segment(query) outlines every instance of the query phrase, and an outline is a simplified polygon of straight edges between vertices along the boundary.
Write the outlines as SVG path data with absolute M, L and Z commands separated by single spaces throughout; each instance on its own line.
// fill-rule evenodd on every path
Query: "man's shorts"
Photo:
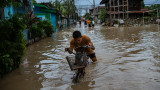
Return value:
M 96 58 L 96 56 L 94 52 L 93 54 L 89 54 L 88 57 L 90 57 L 92 60 L 92 58 Z

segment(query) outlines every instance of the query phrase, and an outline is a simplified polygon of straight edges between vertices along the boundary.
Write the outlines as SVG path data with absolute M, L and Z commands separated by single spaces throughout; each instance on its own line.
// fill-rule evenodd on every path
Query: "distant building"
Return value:
M 143 1 L 144 0 L 103 0 L 99 3 L 101 4 L 105 4 L 106 10 L 107 10 L 107 14 L 108 14 L 110 19 L 115 19 L 122 18 L 120 19 L 135 18 L 140 17 L 145 16 L 143 15 L 148 13 L 149 12 L 153 12 L 148 10 L 149 9 L 143 9 L 144 4 Z

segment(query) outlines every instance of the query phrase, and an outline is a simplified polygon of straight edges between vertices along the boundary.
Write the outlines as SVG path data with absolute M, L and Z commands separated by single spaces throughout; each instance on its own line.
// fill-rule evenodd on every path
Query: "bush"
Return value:
M 31 29 L 30 27 L 31 33 L 31 38 L 41 37 L 44 36 L 45 33 L 42 25 L 38 24 L 33 24 Z M 40 23 L 41 23 L 41 22 L 40 21 Z
M 1 59 L 0 64 L 0 76 L 11 71 L 12 70 L 18 67 L 19 67 L 22 57 L 23 57 L 26 44 L 25 45 L 24 34 L 23 36 L 22 32 L 26 27 L 26 26 L 20 18 L 16 15 L 11 18 L 12 19 L 2 21 L 0 24 L 0 42 L 1 40 L 0 47 L 0 61 Z
M 54 31 L 53 30 L 53 26 L 51 22 L 47 20 L 41 21 L 40 19 L 37 23 L 33 24 L 31 28 L 30 27 L 31 33 L 31 38 L 41 37 L 45 35 L 48 35 L 46 36 L 50 37 Z
M 50 37 L 52 34 L 54 32 L 52 23 L 48 20 L 44 20 L 43 23 L 43 29 L 44 29 L 47 36 Z

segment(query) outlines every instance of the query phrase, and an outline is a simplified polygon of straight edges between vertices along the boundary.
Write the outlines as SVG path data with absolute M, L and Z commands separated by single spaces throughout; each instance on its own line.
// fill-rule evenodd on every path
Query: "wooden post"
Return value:
M 127 0 L 127 18 L 129 18 L 129 12 L 128 14 L 129 8 L 129 1 Z
M 119 4 L 119 0 L 118 1 L 118 11 L 119 12 L 119 8 L 120 8 Z M 118 12 L 118 19 L 120 18 L 120 16 Z
M 0 20 L 3 20 L 5 16 L 4 15 L 4 8 L 0 8 L 0 12 L 1 16 L 0 14 Z
M 123 21 L 124 19 L 124 0 L 122 0 L 123 5 L 122 3 L 123 7 Z
M 113 0 L 113 4 L 114 10 L 114 20 L 115 18 L 115 0 Z
M 111 19 L 111 0 L 109 0 L 109 5 L 110 3 L 109 7 L 110 5 L 110 13 L 109 11 L 110 15 L 110 21 Z
M 93 9 L 94 7 L 93 11 L 94 17 L 94 22 L 95 20 L 95 0 L 93 0 L 93 7 L 94 5 Z

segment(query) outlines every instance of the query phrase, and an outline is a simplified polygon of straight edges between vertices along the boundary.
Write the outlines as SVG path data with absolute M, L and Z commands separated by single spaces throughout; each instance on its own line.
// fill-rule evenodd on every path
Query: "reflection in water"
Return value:
M 98 25 L 93 28 L 89 28 L 82 23 L 81 27 L 78 25 L 68 30 L 65 30 L 54 33 L 53 37 L 47 38 L 40 41 L 28 47 L 26 51 L 28 53 L 24 57 L 24 61 L 20 68 L 7 75 L 2 79 L 0 79 L 0 86 L 2 90 L 40 90 L 38 89 L 45 90 L 83 90 L 81 89 L 90 90 L 134 90 L 160 90 L 160 63 L 159 59 L 160 55 L 160 35 L 157 29 L 158 27 L 154 25 L 142 27 L 102 27 Z M 69 42 L 72 36 L 72 32 L 75 30 L 80 30 L 84 34 L 89 36 L 94 44 L 96 48 L 96 53 L 98 60 L 97 64 L 93 64 L 90 59 L 90 64 L 86 68 L 86 73 L 85 77 L 80 79 L 80 84 L 74 84 L 72 80 L 74 74 L 75 73 L 71 71 L 65 58 L 68 54 L 64 52 L 64 48 L 69 47 Z

